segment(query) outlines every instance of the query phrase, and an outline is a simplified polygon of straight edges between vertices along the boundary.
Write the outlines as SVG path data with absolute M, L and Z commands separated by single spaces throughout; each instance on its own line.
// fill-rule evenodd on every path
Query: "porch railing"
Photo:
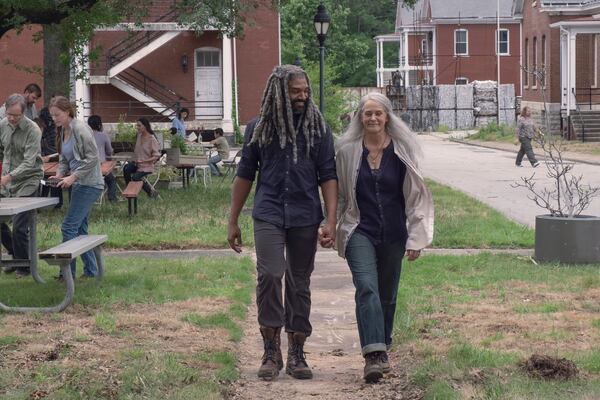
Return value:
M 593 110 L 595 105 L 600 105 L 600 87 L 587 87 L 583 88 L 575 88 L 575 99 L 578 106 L 583 110 Z
M 223 101 L 178 101 L 167 104 L 156 101 L 150 102 L 142 102 L 135 100 L 117 100 L 113 101 L 96 101 L 84 103 L 84 118 L 94 113 L 100 113 L 104 122 L 117 122 L 121 119 L 128 122 L 133 122 L 142 117 L 148 118 L 151 122 L 169 122 L 174 116 L 175 112 L 170 112 L 166 111 L 162 113 L 155 111 L 153 107 L 158 108 L 164 107 L 168 110 L 178 110 L 182 108 L 187 108 L 190 112 L 189 120 L 194 119 L 218 120 L 223 118 Z

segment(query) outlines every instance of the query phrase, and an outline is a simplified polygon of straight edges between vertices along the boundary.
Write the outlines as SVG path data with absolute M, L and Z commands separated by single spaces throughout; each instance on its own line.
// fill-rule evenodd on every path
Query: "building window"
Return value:
M 455 55 L 468 55 L 468 31 L 464 29 L 455 30 Z
M 497 33 L 497 54 L 502 55 L 509 55 L 509 33 L 508 29 L 500 29 Z
M 538 66 L 537 61 L 538 63 L 537 54 L 537 37 L 533 37 L 532 52 L 532 70 L 533 74 L 532 79 L 533 79 L 532 83 L 532 87 L 535 88 L 537 87 L 537 70 Z
M 196 52 L 196 67 L 220 67 L 220 50 L 201 50 Z
M 548 64 L 546 58 L 546 36 L 544 35 L 542 36 L 541 45 L 541 68 L 542 72 L 543 72 L 541 85 L 544 87 L 546 86 L 546 78 L 548 74 Z
M 459 77 L 455 79 L 455 85 L 465 85 L 469 83 L 468 80 L 468 78 L 463 77 Z
M 596 34 L 594 35 L 593 46 L 594 46 L 593 53 L 593 64 L 594 68 L 593 83 L 592 87 L 596 88 L 598 85 L 598 46 L 600 41 L 598 40 L 599 36 L 600 35 Z
M 529 43 L 528 39 L 525 39 L 524 53 L 523 56 L 523 73 L 524 77 L 523 78 L 524 86 L 527 87 L 529 86 Z

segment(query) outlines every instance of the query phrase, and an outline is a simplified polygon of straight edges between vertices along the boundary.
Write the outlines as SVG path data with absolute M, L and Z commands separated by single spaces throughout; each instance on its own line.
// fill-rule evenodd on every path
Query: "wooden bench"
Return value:
M 137 198 L 143 186 L 143 181 L 130 181 L 126 188 L 122 193 L 123 197 L 127 198 L 128 202 L 128 208 L 129 216 L 133 215 L 132 214 L 132 200 L 133 202 L 133 214 L 137 214 Z
M 39 258 L 45 260 L 49 265 L 59 265 L 66 287 L 66 294 L 63 300 L 58 305 L 49 307 L 2 307 L 2 311 L 25 312 L 42 312 L 47 313 L 63 311 L 72 302 L 74 295 L 74 283 L 70 265 L 71 261 L 87 251 L 93 250 L 95 254 L 97 262 L 97 274 L 96 278 L 98 281 L 102 279 L 104 272 L 104 266 L 101 245 L 107 241 L 107 235 L 82 235 L 44 251 L 39 253 Z

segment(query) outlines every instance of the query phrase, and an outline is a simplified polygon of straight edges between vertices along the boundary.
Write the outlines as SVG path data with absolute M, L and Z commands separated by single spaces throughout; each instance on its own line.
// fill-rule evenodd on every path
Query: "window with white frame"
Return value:
M 497 33 L 497 54 L 502 55 L 509 55 L 509 33 L 508 29 L 500 29 Z
M 455 55 L 468 55 L 468 31 L 465 29 L 456 29 L 455 32 Z
M 543 71 L 542 82 L 541 81 L 542 87 L 546 87 L 546 81 L 548 73 L 548 64 L 546 58 L 546 36 L 544 35 L 542 36 L 541 45 L 541 67 Z
M 528 87 L 529 85 L 529 39 L 527 38 L 526 37 L 525 42 L 523 57 L 523 63 L 524 67 L 523 72 L 523 76 L 524 86 Z
M 468 78 L 464 77 L 459 77 L 455 79 L 455 85 L 464 85 L 468 84 Z
M 532 48 L 532 66 L 531 66 L 533 74 L 532 79 L 532 88 L 536 88 L 537 86 L 537 74 L 538 64 L 537 41 L 537 37 L 533 37 Z

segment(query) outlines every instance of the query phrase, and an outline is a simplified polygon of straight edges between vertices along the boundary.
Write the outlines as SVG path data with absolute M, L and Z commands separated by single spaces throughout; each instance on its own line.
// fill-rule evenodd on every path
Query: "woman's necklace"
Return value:
M 382 155 L 383 150 L 387 141 L 387 134 L 383 139 L 381 143 L 376 149 L 376 151 L 370 151 L 367 155 L 367 159 L 371 169 L 377 169 L 378 165 L 378 161 Z

